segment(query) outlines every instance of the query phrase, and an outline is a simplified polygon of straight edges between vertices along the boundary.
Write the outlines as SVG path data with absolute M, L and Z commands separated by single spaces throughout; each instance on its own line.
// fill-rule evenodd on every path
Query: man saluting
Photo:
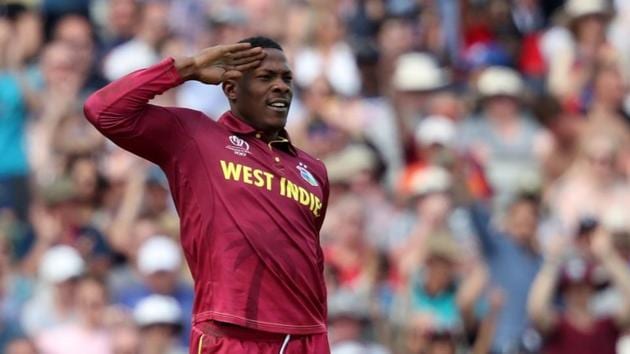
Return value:
M 110 84 L 89 97 L 84 106 L 85 116 L 103 134 L 120 146 L 159 165 L 167 176 L 181 223 L 181 243 L 195 282 L 195 296 L 191 353 L 330 353 L 326 332 L 326 294 L 323 276 L 323 256 L 319 241 L 319 232 L 324 218 L 329 189 L 325 167 L 321 162 L 293 146 L 284 128 L 292 97 L 292 74 L 281 46 L 269 38 L 252 37 L 235 44 L 211 47 L 190 58 L 166 59 L 152 67 L 134 72 Z M 215 122 L 200 112 L 184 108 L 162 107 L 149 104 L 149 99 L 188 80 L 198 80 L 207 84 L 221 84 L 231 108 Z

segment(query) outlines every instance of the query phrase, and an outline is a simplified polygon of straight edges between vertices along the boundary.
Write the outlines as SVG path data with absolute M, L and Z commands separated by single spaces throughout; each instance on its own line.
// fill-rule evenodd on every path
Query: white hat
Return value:
M 422 168 L 415 172 L 410 181 L 410 192 L 415 196 L 438 192 L 445 192 L 450 189 L 452 182 L 450 173 L 444 168 L 436 166 L 427 166 L 426 168 Z
M 437 115 L 433 115 L 422 119 L 420 123 L 416 129 L 415 136 L 417 142 L 424 146 L 429 146 L 435 144 L 440 144 L 444 146 L 451 146 L 455 140 L 456 130 L 455 124 L 447 117 Z
M 164 324 L 181 325 L 182 321 L 182 310 L 180 305 L 173 297 L 154 294 L 140 300 L 135 307 L 133 311 L 133 316 L 136 323 L 142 327 L 154 324 Z
M 523 84 L 520 75 L 512 69 L 505 67 L 494 66 L 486 68 L 480 75 L 477 84 L 477 89 L 480 95 L 485 97 L 502 95 L 515 97 L 519 97 L 523 88 Z
M 58 245 L 47 250 L 44 254 L 39 267 L 39 275 L 41 279 L 50 284 L 57 284 L 79 276 L 83 274 L 85 267 L 84 261 L 76 249 L 66 245 Z
M 393 77 L 393 84 L 396 89 L 402 91 L 429 91 L 439 89 L 449 84 L 450 80 L 449 75 L 442 69 L 438 65 L 435 59 L 427 54 L 415 52 L 401 55 L 397 60 L 395 70 Z
M 572 20 L 581 17 L 591 15 L 609 15 L 609 8 L 606 2 L 602 0 L 570 0 L 565 3 L 564 8 L 566 12 Z
M 167 236 L 157 235 L 151 237 L 142 244 L 138 252 L 137 265 L 140 272 L 145 275 L 149 275 L 159 271 L 176 271 L 180 268 L 182 260 L 180 248 L 177 243 Z
M 360 144 L 352 144 L 340 151 L 324 159 L 324 163 L 327 167 L 328 177 L 331 182 L 347 182 L 353 177 L 362 172 L 368 170 L 374 170 L 378 162 L 374 153 L 367 146 Z

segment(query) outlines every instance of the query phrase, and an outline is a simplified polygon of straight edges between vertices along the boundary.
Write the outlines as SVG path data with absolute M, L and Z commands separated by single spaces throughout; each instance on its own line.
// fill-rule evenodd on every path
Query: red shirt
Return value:
M 559 323 L 546 340 L 544 354 L 616 354 L 616 344 L 620 334 L 619 330 L 612 318 L 603 318 L 594 322 L 590 330 L 579 329 L 574 326 L 562 316 Z
M 195 281 L 195 300 L 193 312 L 193 323 L 210 320 L 222 321 L 265 331 L 295 334 L 326 333 L 326 293 L 323 275 L 323 255 L 319 242 L 319 231 L 325 215 L 329 186 L 323 163 L 293 146 L 283 131 L 283 137 L 270 142 L 263 141 L 255 129 L 227 111 L 217 123 L 200 112 L 188 109 L 155 106 L 147 103 L 152 97 L 183 83 L 170 58 L 152 67 L 132 73 L 110 84 L 89 97 L 84 106 L 86 117 L 95 127 L 119 146 L 159 165 L 166 174 L 180 219 L 182 248 Z

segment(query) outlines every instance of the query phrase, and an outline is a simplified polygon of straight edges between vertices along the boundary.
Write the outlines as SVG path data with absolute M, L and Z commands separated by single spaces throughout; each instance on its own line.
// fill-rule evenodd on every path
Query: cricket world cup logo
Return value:
M 250 147 L 248 143 L 246 141 L 235 135 L 231 135 L 229 138 L 230 145 L 227 145 L 226 148 L 233 151 L 236 155 L 241 156 L 245 156 L 250 153 Z

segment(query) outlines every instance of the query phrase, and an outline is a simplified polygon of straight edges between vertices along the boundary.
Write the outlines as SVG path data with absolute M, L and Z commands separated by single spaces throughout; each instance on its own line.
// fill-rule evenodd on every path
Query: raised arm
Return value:
M 476 234 L 478 237 L 482 251 L 486 257 L 490 254 L 495 251 L 497 240 L 497 236 L 491 225 L 491 214 L 489 209 L 490 207 L 483 204 L 482 202 L 477 201 L 472 203 L 469 209 L 472 224 Z
M 626 328 L 630 326 L 630 270 L 624 260 L 614 248 L 611 235 L 601 227 L 595 234 L 591 244 L 591 247 L 594 253 L 611 278 L 614 287 L 621 293 L 622 305 L 615 315 L 615 319 L 619 327 Z
M 553 306 L 552 302 L 563 260 L 568 244 L 567 238 L 563 236 L 557 236 L 551 240 L 545 251 L 545 261 L 534 281 L 530 290 L 527 307 L 529 315 L 534 325 L 542 332 L 548 332 L 554 329 L 558 319 L 558 316 Z
M 148 103 L 152 98 L 188 80 L 197 80 L 209 84 L 218 84 L 227 78 L 237 77 L 244 71 L 257 66 L 265 56 L 261 48 L 253 48 L 247 43 L 231 44 L 207 48 L 195 56 L 178 59 L 168 58 L 149 68 L 136 71 L 106 86 L 89 97 L 84 106 L 85 116 L 100 132 L 125 149 L 154 162 L 160 164 L 178 149 L 184 146 L 190 139 L 174 110 L 167 108 L 155 106 Z

